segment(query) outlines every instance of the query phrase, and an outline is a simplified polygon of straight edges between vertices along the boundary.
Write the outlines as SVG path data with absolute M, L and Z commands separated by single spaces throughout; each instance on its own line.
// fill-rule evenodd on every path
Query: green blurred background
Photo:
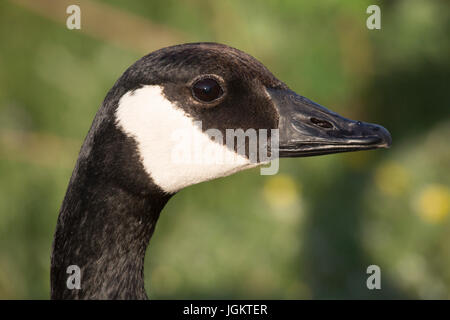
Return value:
M 450 1 L 414 0 L 227 1 L 103 1 L 1 0 L 0 10 L 0 299 L 49 299 L 49 271 L 51 244 L 58 213 L 80 146 L 107 91 L 127 67 L 144 54 L 170 44 L 200 41 L 222 42 L 247 52 L 261 61 L 279 78 L 299 93 L 347 117 L 382 124 L 390 130 L 394 140 L 392 149 L 281 161 L 279 175 L 260 177 L 258 169 L 187 188 L 173 198 L 163 212 L 147 253 L 145 274 L 147 290 L 151 298 L 271 298 L 275 299 L 378 298 L 450 299 L 450 36 Z M 65 9 L 70 3 L 81 6 L 81 30 L 67 30 Z M 367 8 L 371 3 L 381 6 L 382 30 L 366 29 Z M 373 263 L 381 267 L 381 290 L 368 290 L 366 268 Z

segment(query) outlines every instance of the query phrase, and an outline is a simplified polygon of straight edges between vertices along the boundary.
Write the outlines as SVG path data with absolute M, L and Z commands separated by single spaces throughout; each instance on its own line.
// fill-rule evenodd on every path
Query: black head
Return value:
M 222 44 L 212 43 L 191 43 L 164 48 L 148 55 L 139 60 L 125 72 L 116 85 L 122 86 L 128 90 L 133 90 L 146 84 L 162 86 L 165 96 L 187 112 L 194 119 L 203 121 L 203 130 L 211 128 L 222 130 L 231 128 L 280 129 L 280 156 L 285 157 L 294 157 L 378 148 L 389 147 L 391 143 L 390 133 L 381 126 L 347 119 L 295 93 L 279 80 L 262 64 L 251 56 L 241 51 Z
M 201 177 L 190 177 L 179 172 L 194 172 L 193 166 L 175 169 L 166 164 L 172 160 L 167 156 L 160 155 L 171 151 L 175 146 L 168 141 L 174 130 L 184 125 L 184 121 L 171 113 L 164 114 L 165 110 L 176 109 L 192 122 L 201 121 L 201 132 L 213 129 L 219 131 L 225 138 L 227 129 L 241 130 L 279 129 L 279 146 L 272 145 L 272 156 L 278 152 L 280 157 L 297 157 L 389 147 L 391 143 L 390 133 L 381 126 L 347 119 L 293 92 L 256 59 L 243 52 L 225 45 L 213 43 L 193 43 L 169 47 L 154 52 L 142 58 L 130 67 L 117 82 L 106 98 L 104 106 L 114 112 L 119 124 L 128 136 L 135 138 L 138 146 L 144 146 L 146 150 L 141 149 L 140 154 L 148 173 L 157 181 L 157 171 L 172 171 L 188 182 L 177 184 L 177 188 L 229 174 L 251 166 L 240 163 L 238 167 L 214 168 L 211 173 Z M 142 90 L 149 90 L 159 88 L 162 98 L 152 93 L 142 94 Z M 214 139 L 214 143 L 224 145 L 230 149 L 228 141 Z M 244 156 L 249 158 L 250 149 L 246 140 Z M 233 144 L 231 149 L 236 152 L 238 145 Z M 165 165 L 154 166 L 155 161 Z M 269 142 L 271 132 L 267 134 Z M 164 179 L 169 179 L 165 174 Z M 159 144 L 164 145 L 155 148 Z

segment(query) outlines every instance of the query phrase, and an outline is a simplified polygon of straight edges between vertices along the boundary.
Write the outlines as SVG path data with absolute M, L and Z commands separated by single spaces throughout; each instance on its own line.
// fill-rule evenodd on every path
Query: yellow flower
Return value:
M 408 172 L 406 168 L 396 163 L 391 162 L 383 165 L 378 168 L 375 174 L 375 182 L 379 190 L 383 193 L 390 196 L 397 196 L 403 193 L 407 189 L 409 181 L 409 176 Z
M 277 174 L 279 175 L 272 176 L 266 180 L 263 191 L 265 197 L 269 204 L 278 209 L 282 209 L 287 208 L 293 205 L 297 200 L 299 196 L 299 189 L 293 179 L 289 176 L 281 174 Z
M 421 218 L 426 221 L 432 223 L 436 223 L 441 221 L 449 214 L 450 206 L 450 190 L 447 186 L 438 184 L 432 184 L 427 186 L 423 189 L 419 195 L 418 200 L 416 204 L 416 208 Z

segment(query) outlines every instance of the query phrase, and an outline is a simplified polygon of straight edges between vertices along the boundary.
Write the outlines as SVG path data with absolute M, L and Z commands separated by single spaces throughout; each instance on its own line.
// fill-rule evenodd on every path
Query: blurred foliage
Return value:
M 255 56 L 294 90 L 348 117 L 383 124 L 392 132 L 394 143 L 392 149 L 311 158 L 282 160 L 279 175 L 262 177 L 256 169 L 188 188 L 176 195 L 163 212 L 148 251 L 145 273 L 148 290 L 151 298 L 432 298 L 450 299 L 450 147 L 450 99 L 448 94 L 450 79 L 450 2 L 442 0 L 352 1 L 325 0 L 209 1 L 113 1 L 80 1 L 83 15 L 83 5 L 98 5 L 115 9 L 124 16 L 113 23 L 124 25 L 132 19 L 143 19 L 167 32 L 179 32 L 184 41 L 214 41 L 229 44 Z M 94 35 L 87 29 L 69 31 L 65 25 L 66 14 L 43 7 L 41 11 L 32 10 L 22 1 L 0 1 L 0 293 L 0 298 L 48 298 L 50 251 L 57 215 L 81 143 L 106 92 L 125 69 L 146 52 L 121 42 L 118 34 L 115 42 Z M 382 12 L 382 30 L 369 31 L 366 27 L 366 7 L 371 4 L 379 4 Z M 372 264 L 380 265 L 382 274 L 382 290 L 369 291 L 366 287 L 366 268 Z M 140 34 L 138 29 L 129 38 L 148 39 L 149 48 L 160 47 L 151 34 Z M 35 1 L 45 7 L 49 1 Z

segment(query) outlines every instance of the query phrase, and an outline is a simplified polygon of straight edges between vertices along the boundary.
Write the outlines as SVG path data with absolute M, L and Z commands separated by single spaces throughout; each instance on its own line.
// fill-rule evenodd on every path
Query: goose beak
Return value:
M 279 112 L 279 157 L 299 157 L 319 155 L 390 147 L 392 140 L 391 136 L 387 129 L 379 125 L 347 119 L 306 98 L 303 97 L 290 90 L 276 89 L 266 89 Z

